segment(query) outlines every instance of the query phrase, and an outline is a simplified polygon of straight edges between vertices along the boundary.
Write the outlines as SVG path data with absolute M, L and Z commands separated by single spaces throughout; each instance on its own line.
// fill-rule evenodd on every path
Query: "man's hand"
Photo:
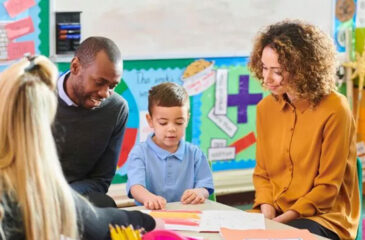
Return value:
M 272 205 L 268 204 L 261 204 L 260 206 L 262 214 L 263 214 L 265 218 L 272 219 L 276 217 L 276 211 L 274 207 Z
M 189 189 L 185 190 L 181 198 L 181 202 L 184 204 L 197 204 L 204 203 L 206 198 L 209 196 L 209 192 L 204 188 L 199 188 L 195 189 Z
M 144 204 L 144 207 L 151 210 L 157 210 L 164 209 L 166 205 L 166 199 L 160 196 L 155 195 L 146 199 L 143 204 Z

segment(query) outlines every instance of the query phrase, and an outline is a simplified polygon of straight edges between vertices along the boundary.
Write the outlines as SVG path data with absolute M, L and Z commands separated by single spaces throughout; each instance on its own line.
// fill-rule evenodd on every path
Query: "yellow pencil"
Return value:
M 130 231 L 133 235 L 134 239 L 137 240 L 138 239 L 138 235 L 137 237 L 138 230 L 134 230 L 133 226 L 131 225 L 129 225 Z
M 142 240 L 141 233 L 143 232 L 140 230 L 134 230 L 133 226 L 131 225 L 127 227 L 115 225 L 115 227 L 114 227 L 111 225 L 109 225 L 110 232 L 111 238 L 113 240 Z
M 120 239 L 117 233 L 115 228 L 110 224 L 109 225 L 110 232 L 111 238 L 113 240 L 120 240 Z
M 124 228 L 124 231 L 127 236 L 127 239 L 130 240 L 135 240 L 135 238 L 132 230 L 129 225 L 128 227 Z
M 125 227 L 121 228 L 119 227 L 121 226 L 116 225 L 117 231 L 120 238 L 120 240 L 128 240 L 128 238 L 125 233 L 124 228 Z

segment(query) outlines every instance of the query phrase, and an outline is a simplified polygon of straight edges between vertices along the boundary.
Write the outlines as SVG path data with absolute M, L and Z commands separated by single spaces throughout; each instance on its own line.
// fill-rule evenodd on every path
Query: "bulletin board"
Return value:
M 121 49 L 125 59 L 160 59 L 227 56 L 248 56 L 252 45 L 252 41 L 258 30 L 267 25 L 286 18 L 293 18 L 305 20 L 318 26 L 331 35 L 333 31 L 333 10 L 334 0 L 252 0 L 176 0 L 172 1 L 158 0 L 102 0 L 78 0 L 77 4 L 72 0 L 51 0 L 51 26 L 55 12 L 72 11 L 81 11 L 81 34 L 82 40 L 92 35 L 101 35 L 113 39 Z M 51 27 L 51 44 L 54 44 L 54 33 Z
M 49 55 L 49 32 L 48 27 L 49 8 L 47 0 L 0 0 L 0 72 L 16 60 L 24 56 L 24 53 Z

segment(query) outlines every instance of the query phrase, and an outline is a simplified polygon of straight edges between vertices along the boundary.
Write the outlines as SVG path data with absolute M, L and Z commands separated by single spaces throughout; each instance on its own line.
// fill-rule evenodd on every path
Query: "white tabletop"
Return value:
M 204 204 L 192 205 L 185 205 L 178 202 L 168 203 L 166 206 L 166 210 L 235 210 L 240 211 L 239 209 L 235 208 L 213 201 L 207 200 Z M 200 237 L 211 240 L 223 240 L 222 236 L 218 233 L 203 233 L 188 231 L 178 231 L 185 236 Z M 293 227 L 283 224 L 267 219 L 265 221 L 266 229 L 289 229 Z M 125 210 L 138 210 L 147 209 L 142 206 L 137 207 L 133 207 L 123 208 Z M 319 239 L 328 239 L 323 237 L 315 235 Z

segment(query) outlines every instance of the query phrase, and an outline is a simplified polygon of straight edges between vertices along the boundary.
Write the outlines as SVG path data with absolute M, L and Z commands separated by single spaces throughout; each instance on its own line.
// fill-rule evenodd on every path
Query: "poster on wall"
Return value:
M 341 54 L 346 52 L 346 29 L 348 29 L 355 30 L 356 16 L 357 15 L 356 10 L 357 0 L 336 0 L 336 2 L 334 12 L 335 12 L 334 19 L 334 36 L 337 52 Z
M 123 74 L 123 84 L 116 89 L 128 102 L 130 111 L 125 138 L 129 140 L 123 142 L 122 149 L 118 165 L 117 175 L 126 176 L 126 168 L 125 164 L 130 150 L 136 142 L 145 141 L 147 136 L 153 132 L 148 126 L 145 116 L 148 111 L 148 90 L 153 86 L 162 82 L 174 82 L 183 86 L 187 91 L 190 97 L 191 117 L 185 138 L 189 142 L 199 146 L 206 155 L 211 164 L 213 171 L 254 168 L 255 164 L 256 120 L 256 104 L 268 93 L 263 91 L 259 82 L 250 75 L 247 67 L 248 57 L 234 57 L 230 58 L 216 58 L 194 59 L 186 60 L 176 66 L 127 68 Z
M 40 37 L 41 9 L 38 4 L 43 0 L 24 0 L 20 1 L 16 0 L 0 0 L 0 72 L 13 62 L 18 59 L 24 56 L 24 54 L 40 54 Z M 48 28 L 44 33 L 48 34 Z

